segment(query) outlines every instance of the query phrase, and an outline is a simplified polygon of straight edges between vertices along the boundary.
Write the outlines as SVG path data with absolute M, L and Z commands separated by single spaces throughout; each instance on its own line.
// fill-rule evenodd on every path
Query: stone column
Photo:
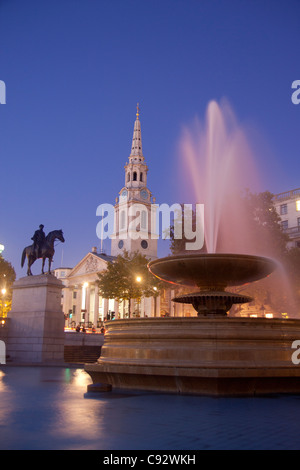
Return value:
M 99 289 L 97 284 L 95 284 L 95 289 L 94 306 L 94 318 L 93 322 L 95 326 L 96 327 L 97 327 L 97 323 L 99 316 Z
M 77 291 L 76 306 L 76 324 L 79 324 L 81 321 L 82 312 L 81 314 L 82 305 L 82 289 L 80 286 Z
M 103 313 L 103 317 L 106 318 L 107 318 L 108 310 L 108 299 L 104 298 Z
M 115 316 L 116 320 L 118 318 L 119 308 L 119 302 L 116 300 L 114 300 L 114 308 Z
M 85 307 L 86 310 L 85 315 L 85 323 L 86 323 L 91 321 L 90 314 L 90 286 L 89 284 L 86 288 L 86 292 Z
M 161 298 L 159 295 L 156 299 L 156 317 L 160 317 L 160 310 Z

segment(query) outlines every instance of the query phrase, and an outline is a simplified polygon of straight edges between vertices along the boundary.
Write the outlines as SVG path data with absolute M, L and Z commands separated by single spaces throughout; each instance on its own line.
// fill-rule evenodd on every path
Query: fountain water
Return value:
M 192 189 L 197 201 L 204 204 L 205 221 L 204 225 L 206 254 L 195 254 L 159 259 L 150 263 L 149 268 L 152 273 L 164 280 L 174 282 L 180 285 L 198 287 L 201 291 L 177 297 L 173 301 L 181 303 L 191 303 L 199 315 L 226 315 L 233 304 L 249 303 L 253 298 L 225 291 L 226 286 L 238 286 L 264 278 L 277 269 L 274 261 L 257 255 L 260 249 L 261 240 L 252 225 L 252 221 L 247 209 L 246 200 L 241 194 L 246 187 L 257 188 L 258 174 L 255 167 L 255 160 L 245 132 L 238 124 L 228 103 L 220 105 L 213 101 L 208 104 L 205 126 L 197 121 L 193 132 L 185 128 L 180 144 L 184 166 L 182 171 L 186 171 L 186 181 L 192 181 Z M 269 236 L 266 244 L 270 249 L 273 239 Z
M 205 240 L 207 253 L 239 253 L 268 256 L 272 253 L 270 249 L 266 253 L 265 249 L 272 246 L 272 238 L 269 237 L 262 251 L 261 242 L 254 230 L 244 194 L 246 189 L 256 192 L 262 187 L 254 153 L 251 147 L 247 133 L 245 128 L 238 124 L 233 112 L 228 103 L 224 101 L 221 105 L 212 100 L 208 106 L 204 125 L 196 119 L 193 127 L 184 128 L 180 142 L 180 154 L 182 167 L 180 172 L 183 176 L 182 180 L 187 186 L 184 190 L 184 196 L 204 204 L 205 212 Z
M 168 282 L 198 287 L 200 292 L 177 298 L 176 301 L 192 303 L 198 313 L 197 317 L 187 318 L 181 317 L 116 320 L 107 323 L 107 332 L 101 356 L 96 364 L 86 365 L 85 370 L 91 375 L 94 384 L 101 382 L 117 387 L 192 394 L 229 395 L 250 395 L 262 393 L 300 393 L 300 370 L 292 362 L 292 343 L 300 337 L 300 320 L 261 319 L 227 317 L 227 312 L 234 303 L 249 302 L 249 296 L 230 293 L 225 290 L 227 286 L 234 286 L 255 281 L 270 275 L 276 267 L 274 261 L 258 253 L 256 235 L 249 224 L 249 217 L 237 193 L 238 187 L 244 187 L 244 176 L 256 177 L 255 172 L 249 169 L 250 151 L 244 134 L 236 124 L 232 113 L 212 102 L 208 108 L 206 125 L 195 147 L 190 134 L 186 133 L 184 143 L 186 167 L 190 169 L 197 197 L 205 206 L 205 239 L 208 253 L 173 256 L 149 262 L 149 268 L 152 273 Z M 205 161 L 198 155 L 207 156 L 205 171 L 199 170 L 198 163 Z

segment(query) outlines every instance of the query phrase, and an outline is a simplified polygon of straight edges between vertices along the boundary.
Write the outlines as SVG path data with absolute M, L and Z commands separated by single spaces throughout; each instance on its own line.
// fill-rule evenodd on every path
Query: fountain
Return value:
M 236 155 L 244 166 L 241 156 L 250 154 L 244 138 L 239 128 L 231 121 L 230 132 L 226 125 L 224 111 L 213 101 L 208 108 L 207 127 L 201 135 L 200 147 L 207 158 L 207 164 L 203 184 L 199 184 L 197 163 L 204 160 L 195 153 L 190 140 L 185 139 L 185 151 L 198 199 L 204 203 L 206 213 L 205 224 L 205 238 L 207 253 L 194 253 L 171 256 L 151 261 L 148 266 L 150 271 L 159 278 L 176 285 L 197 288 L 196 292 L 175 297 L 174 302 L 192 304 L 197 313 L 196 317 L 140 318 L 107 322 L 107 332 L 101 355 L 96 364 L 85 365 L 85 370 L 91 375 L 95 390 L 107 390 L 107 386 L 96 384 L 106 384 L 110 387 L 149 390 L 175 393 L 226 396 L 300 392 L 300 368 L 292 362 L 292 343 L 300 338 L 300 321 L 296 319 L 279 319 L 231 317 L 228 313 L 232 305 L 252 301 L 249 296 L 227 291 L 227 287 L 239 286 L 258 281 L 272 274 L 277 266 L 274 260 L 256 253 L 257 244 L 248 224 L 247 214 L 233 189 L 237 181 L 241 184 L 245 183 L 240 175 L 252 173 L 243 168 L 241 173 L 236 172 Z
M 196 286 L 200 288 L 200 292 L 191 293 L 177 297 L 173 301 L 181 303 L 191 303 L 197 312 L 199 316 L 221 315 L 225 316 L 234 304 L 251 302 L 252 298 L 248 296 L 229 292 L 224 290 L 228 286 L 237 286 L 258 280 L 272 273 L 276 268 L 276 264 L 271 260 L 267 258 L 250 255 L 226 254 L 213 253 L 215 254 L 199 254 L 168 257 L 156 260 L 149 263 L 149 270 L 156 276 L 165 281 L 173 282 L 179 285 L 190 286 Z

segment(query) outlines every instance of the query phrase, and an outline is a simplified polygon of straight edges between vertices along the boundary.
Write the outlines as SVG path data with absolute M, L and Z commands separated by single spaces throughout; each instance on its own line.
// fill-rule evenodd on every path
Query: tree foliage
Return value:
M 11 309 L 12 291 L 12 285 L 16 278 L 15 271 L 11 264 L 7 261 L 0 254 L 0 316 L 7 316 L 7 312 Z M 2 289 L 6 290 L 5 294 L 2 294 Z
M 172 255 L 177 255 L 186 253 L 186 254 L 206 252 L 205 242 L 203 247 L 199 250 L 195 250 L 191 251 L 190 250 L 186 250 L 186 246 L 187 242 L 192 243 L 190 242 L 195 242 L 196 237 L 188 241 L 184 235 L 185 233 L 185 223 L 192 227 L 192 230 L 195 231 L 196 227 L 196 215 L 195 210 L 189 211 L 187 214 L 185 211 L 185 205 L 181 203 L 181 212 L 175 213 L 175 222 L 173 223 L 178 223 L 182 231 L 182 235 L 179 239 L 175 237 L 175 225 L 171 223 L 170 230 L 170 250 Z
M 273 199 L 274 195 L 268 191 L 260 193 L 254 194 L 247 190 L 243 195 L 245 206 L 245 210 L 248 215 L 250 223 L 250 229 L 255 233 L 256 247 L 257 252 L 280 259 L 284 258 L 287 252 L 287 245 L 289 238 L 283 231 L 281 225 L 281 219 L 275 207 Z
M 120 301 L 123 300 L 140 299 L 142 297 L 147 297 L 156 296 L 159 294 L 162 284 L 159 280 L 149 272 L 147 265 L 149 261 L 147 257 L 137 252 L 137 253 L 130 254 L 124 250 L 124 255 L 118 255 L 114 261 L 108 265 L 107 270 L 101 273 L 98 273 L 99 281 L 98 279 L 99 293 L 100 295 L 105 298 L 115 299 Z

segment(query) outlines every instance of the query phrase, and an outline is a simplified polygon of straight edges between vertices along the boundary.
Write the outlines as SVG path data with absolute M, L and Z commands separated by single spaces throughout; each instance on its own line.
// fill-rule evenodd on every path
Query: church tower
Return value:
M 131 150 L 128 162 L 125 166 L 125 184 L 119 193 L 119 197 L 116 200 L 115 211 L 114 232 L 111 243 L 111 255 L 116 256 L 120 254 L 125 250 L 129 252 L 139 252 L 151 259 L 157 258 L 157 236 L 153 233 L 155 229 L 154 225 L 156 205 L 155 207 L 155 200 L 147 186 L 147 178 L 148 168 L 146 164 L 142 149 L 141 126 L 139 115 L 139 105 L 137 105 L 137 111 L 134 126 Z

